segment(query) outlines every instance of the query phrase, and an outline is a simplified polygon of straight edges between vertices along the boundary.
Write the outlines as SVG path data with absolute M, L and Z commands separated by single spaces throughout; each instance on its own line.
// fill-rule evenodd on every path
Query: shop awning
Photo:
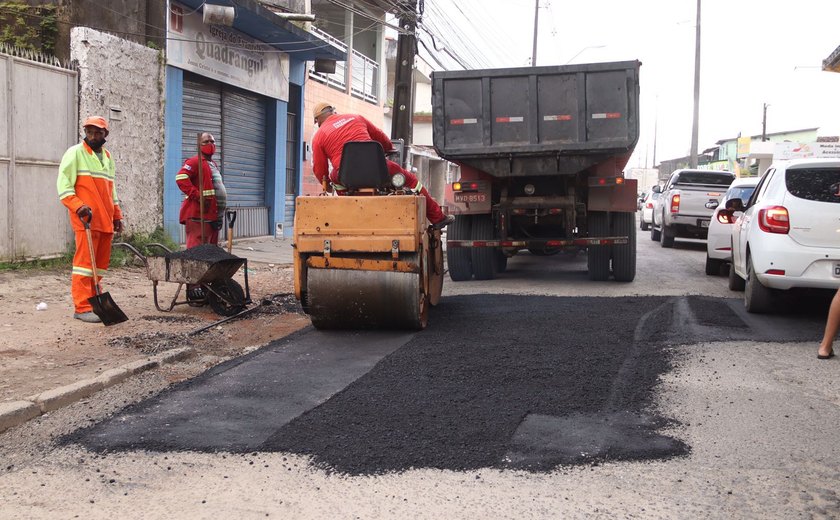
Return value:
M 280 18 L 254 0 L 214 0 L 207 2 L 200 0 L 177 0 L 190 9 L 197 10 L 206 3 L 216 5 L 234 7 L 236 12 L 232 27 L 238 31 L 268 44 L 298 60 L 312 60 L 321 59 L 325 60 L 346 61 L 347 57 L 345 52 L 326 41 L 286 20 Z

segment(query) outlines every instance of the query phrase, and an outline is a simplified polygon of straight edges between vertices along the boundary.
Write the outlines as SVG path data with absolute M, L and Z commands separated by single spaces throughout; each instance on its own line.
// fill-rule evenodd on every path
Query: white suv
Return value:
M 738 198 L 727 201 L 726 208 L 732 212 L 744 211 L 735 223 L 732 235 L 732 266 L 730 270 L 729 287 L 734 290 L 744 290 L 746 311 L 759 313 L 773 311 L 778 291 L 794 288 L 820 288 L 833 289 L 840 286 L 840 159 L 801 159 L 775 163 L 765 172 L 750 199 L 745 203 Z

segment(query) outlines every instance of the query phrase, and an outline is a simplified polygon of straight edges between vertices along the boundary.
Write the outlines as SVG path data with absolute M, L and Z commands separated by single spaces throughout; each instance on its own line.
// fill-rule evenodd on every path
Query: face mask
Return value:
M 214 143 L 209 143 L 201 146 L 201 151 L 203 154 L 211 157 L 215 153 L 216 147 Z
M 99 151 L 106 142 L 106 139 L 104 138 L 100 140 L 90 140 L 86 137 L 85 136 L 84 140 L 92 150 L 97 151 Z

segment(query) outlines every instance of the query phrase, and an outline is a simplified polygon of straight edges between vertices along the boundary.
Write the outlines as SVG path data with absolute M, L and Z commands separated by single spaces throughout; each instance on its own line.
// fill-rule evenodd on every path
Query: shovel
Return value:
M 90 254 L 94 286 L 96 295 L 87 299 L 92 306 L 93 311 L 102 321 L 105 326 L 117 324 L 128 320 L 128 318 L 120 308 L 116 304 L 109 293 L 101 293 L 99 287 L 94 248 L 93 249 L 92 238 L 90 227 L 90 221 L 93 215 L 88 215 L 87 219 L 81 216 L 79 217 L 84 225 Z
M 236 220 L 237 212 L 233 210 L 228 210 L 224 213 L 227 219 L 228 230 L 227 239 L 228 245 L 227 249 L 229 254 L 232 254 L 232 240 L 234 224 L 235 220 Z

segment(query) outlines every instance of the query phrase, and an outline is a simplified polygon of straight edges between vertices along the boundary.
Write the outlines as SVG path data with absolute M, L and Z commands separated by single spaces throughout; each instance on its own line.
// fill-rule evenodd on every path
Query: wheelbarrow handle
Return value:
M 111 247 L 122 247 L 130 251 L 143 262 L 146 267 L 148 268 L 147 258 L 136 248 L 132 245 L 124 242 L 113 243 Z

